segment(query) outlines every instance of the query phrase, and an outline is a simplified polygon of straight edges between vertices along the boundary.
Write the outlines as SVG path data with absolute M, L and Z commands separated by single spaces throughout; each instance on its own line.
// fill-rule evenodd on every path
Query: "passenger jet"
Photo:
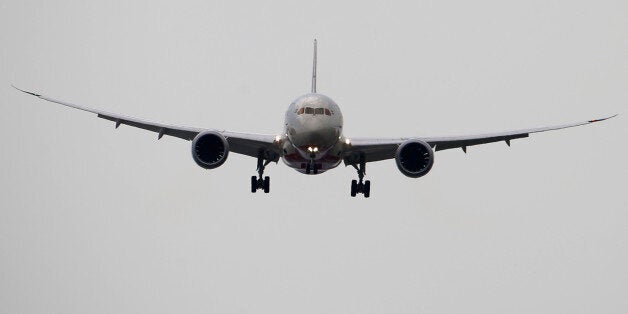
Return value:
M 356 169 L 358 178 L 351 182 L 350 195 L 363 194 L 367 199 L 370 195 L 370 180 L 364 180 L 366 163 L 394 159 L 401 173 L 412 178 L 422 177 L 430 171 L 434 162 L 434 152 L 447 149 L 460 148 L 466 153 L 468 146 L 504 141 L 509 147 L 512 140 L 528 137 L 530 134 L 579 126 L 609 119 L 617 115 L 599 119 L 553 126 L 475 135 L 435 137 L 364 138 L 346 137 L 343 133 L 343 118 L 340 108 L 331 98 L 317 92 L 317 44 L 315 39 L 314 49 L 311 92 L 297 98 L 290 104 L 286 113 L 282 132 L 278 134 L 259 134 L 241 133 L 221 130 L 189 127 L 152 122 L 128 116 L 108 112 L 51 98 L 46 96 L 14 87 L 20 91 L 40 98 L 44 100 L 96 114 L 100 118 L 113 121 L 116 128 L 123 124 L 157 133 L 157 140 L 166 135 L 191 141 L 191 152 L 193 160 L 201 167 L 207 169 L 214 169 L 224 164 L 230 152 L 246 155 L 257 159 L 257 176 L 252 176 L 250 184 L 252 194 L 261 189 L 268 194 L 270 190 L 270 178 L 263 173 L 270 162 L 278 162 L 280 157 L 286 165 L 303 174 L 316 175 L 335 168 L 341 163 Z

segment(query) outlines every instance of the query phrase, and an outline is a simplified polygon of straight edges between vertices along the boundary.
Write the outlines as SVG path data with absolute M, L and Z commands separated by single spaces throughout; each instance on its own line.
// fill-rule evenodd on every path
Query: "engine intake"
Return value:
M 433 166 L 434 158 L 433 151 L 429 144 L 428 144 L 423 141 L 414 139 L 415 140 L 409 140 L 400 145 L 398 149 L 395 157 L 398 168 L 403 174 L 409 177 L 416 178 L 423 176 L 429 172 Z
M 214 131 L 206 131 L 198 134 L 192 141 L 192 156 L 195 162 L 201 167 L 208 169 L 213 169 L 222 165 L 227 159 L 229 151 L 229 146 L 227 141 L 224 136 Z

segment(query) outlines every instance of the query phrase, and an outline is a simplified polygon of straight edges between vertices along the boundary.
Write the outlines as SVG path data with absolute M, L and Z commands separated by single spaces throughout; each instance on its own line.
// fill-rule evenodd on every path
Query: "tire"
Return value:
M 309 163 L 307 164 L 306 165 L 306 174 L 310 174 L 311 172 L 311 164 Z
M 267 175 L 264 179 L 264 184 L 263 182 L 264 188 L 263 186 L 264 192 L 265 193 L 269 193 L 270 189 L 270 179 Z
M 256 193 L 257 189 L 257 177 L 253 176 L 251 178 L 251 191 L 252 193 Z
M 315 162 L 313 165 L 313 172 L 314 174 L 318 174 L 318 166 Z
M 369 198 L 370 196 L 370 181 L 368 180 L 366 180 L 364 185 L 364 189 L 363 193 L 365 198 Z
M 357 193 L 357 182 L 356 180 L 352 180 L 351 185 L 351 197 L 355 197 Z

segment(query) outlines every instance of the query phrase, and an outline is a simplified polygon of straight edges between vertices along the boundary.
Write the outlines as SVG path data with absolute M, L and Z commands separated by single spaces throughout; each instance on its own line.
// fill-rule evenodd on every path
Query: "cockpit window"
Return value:
M 318 108 L 306 107 L 302 107 L 294 111 L 298 115 L 306 114 L 317 115 L 324 115 L 331 116 L 332 114 L 331 110 L 327 108 Z

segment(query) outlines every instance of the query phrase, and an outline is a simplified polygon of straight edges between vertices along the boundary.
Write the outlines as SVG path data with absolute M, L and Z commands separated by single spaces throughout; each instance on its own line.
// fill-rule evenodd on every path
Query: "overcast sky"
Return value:
M 360 2 L 356 1 L 247 1 L 0 1 L 0 165 L 0 313 L 626 313 L 628 309 L 628 229 L 626 121 L 628 98 L 628 5 L 627 1 L 477 1 Z M 333 98 L 343 111 L 347 136 L 430 136 L 470 134 L 573 122 L 619 113 L 620 117 L 594 125 L 536 135 L 512 142 L 512 147 L 498 143 L 436 153 L 433 171 L 418 180 L 403 177 L 392 160 L 367 165 L 367 178 L 372 181 L 371 199 L 348 196 L 355 170 L 343 166 L 318 176 L 304 176 L 280 163 L 267 168 L 273 186 L 270 194 L 250 194 L 249 177 L 255 174 L 256 160 L 231 153 L 225 165 L 209 172 L 195 165 L 190 155 L 190 143 L 173 137 L 156 141 L 156 134 L 98 119 L 94 115 L 38 100 L 11 89 L 10 83 L 61 99 L 156 121 L 190 126 L 274 134 L 281 131 L 284 112 L 291 101 L 310 90 L 312 39 L 318 38 L 319 91 Z

